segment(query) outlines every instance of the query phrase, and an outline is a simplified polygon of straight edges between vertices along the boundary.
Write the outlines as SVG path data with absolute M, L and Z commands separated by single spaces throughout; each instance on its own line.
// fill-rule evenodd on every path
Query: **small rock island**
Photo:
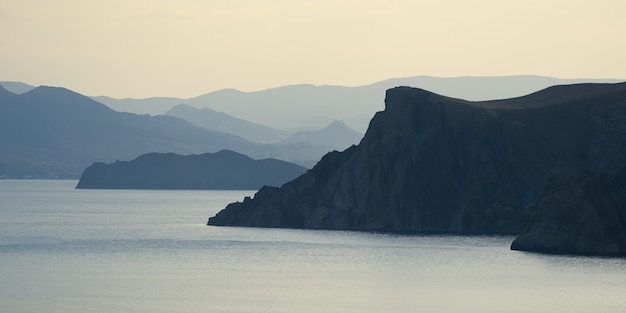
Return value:
M 201 190 L 257 190 L 264 186 L 279 186 L 303 174 L 308 169 L 295 164 L 275 159 L 269 159 L 255 160 L 244 155 L 230 150 L 223 150 L 218 152 L 184 156 L 172 153 L 150 153 L 142 155 L 131 161 L 117 161 L 111 164 L 95 163 L 84 170 L 76 188 L 81 189 L 178 189 Z
M 230 204 L 207 222 L 214 225 L 400 232 L 413 233 L 500 234 L 521 234 L 512 246 L 513 249 L 568 254 L 626 255 L 626 211 L 623 172 L 626 167 L 626 83 L 612 84 L 583 84 L 555 86 L 520 98 L 475 102 L 445 97 L 418 88 L 398 87 L 386 91 L 385 110 L 375 115 L 361 143 L 342 152 L 330 152 L 307 173 L 279 187 L 264 187 L 252 198 Z

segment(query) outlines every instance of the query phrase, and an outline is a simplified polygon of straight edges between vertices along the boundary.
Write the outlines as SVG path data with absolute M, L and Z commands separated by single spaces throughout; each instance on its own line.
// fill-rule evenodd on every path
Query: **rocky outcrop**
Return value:
M 527 209 L 544 191 L 550 177 L 580 177 L 592 172 L 614 173 L 626 165 L 626 84 L 585 84 L 554 87 L 520 98 L 483 102 L 472 102 L 440 96 L 424 90 L 402 87 L 387 90 L 384 111 L 376 113 L 361 143 L 344 151 L 329 153 L 310 171 L 279 188 L 262 188 L 253 198 L 231 204 L 208 221 L 208 225 L 223 225 L 406 232 L 449 232 L 458 233 L 517 234 L 522 231 Z
M 594 255 L 626 256 L 626 172 L 622 172 L 615 175 L 610 175 L 603 173 L 595 173 L 580 179 L 561 179 L 553 178 L 548 185 L 544 194 L 529 208 L 528 223 L 528 229 L 514 240 L 511 247 L 514 250 L 521 250 L 561 254 Z
M 306 168 L 290 163 L 274 159 L 254 160 L 244 155 L 228 150 L 218 152 L 184 156 L 171 153 L 151 153 L 143 155 L 131 161 L 119 161 L 109 164 L 95 163 L 85 170 L 76 188 L 81 189 L 191 189 L 234 190 L 257 190 L 263 186 L 280 186 L 286 182 L 304 173 Z

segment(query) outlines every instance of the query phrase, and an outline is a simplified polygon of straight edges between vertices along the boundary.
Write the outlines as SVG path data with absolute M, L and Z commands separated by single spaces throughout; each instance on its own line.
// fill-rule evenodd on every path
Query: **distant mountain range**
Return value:
M 143 99 L 117 99 L 101 96 L 92 98 L 116 110 L 141 114 L 163 114 L 175 106 L 183 103 L 198 108 L 207 108 L 258 124 L 284 130 L 311 130 L 323 128 L 335 120 L 343 121 L 352 129 L 364 133 L 372 116 L 383 108 L 385 90 L 399 86 L 408 86 L 422 88 L 445 96 L 473 101 L 478 101 L 518 97 L 555 85 L 570 84 L 588 82 L 603 83 L 620 82 L 615 79 L 562 79 L 547 77 L 526 75 L 526 76 L 479 77 L 463 77 L 447 78 L 423 76 L 390 79 L 367 85 L 354 87 L 336 86 L 293 85 L 252 92 L 244 92 L 233 89 L 225 89 L 186 99 L 166 97 L 158 97 Z
M 292 144 L 263 144 L 251 142 L 235 135 L 208 130 L 195 126 L 188 122 L 171 116 L 154 116 L 117 112 L 94 100 L 64 88 L 42 86 L 18 95 L 0 87 L 0 156 L 0 177 L 8 177 L 77 178 L 86 167 L 95 162 L 108 162 L 132 159 L 142 154 L 152 152 L 172 152 L 182 154 L 196 154 L 227 149 L 243 153 L 253 158 L 266 158 L 271 157 L 309 166 L 318 160 L 329 149 L 304 143 Z
M 211 130 L 234 134 L 254 142 L 271 143 L 306 143 L 328 148 L 328 150 L 342 150 L 349 147 L 350 145 L 357 144 L 363 136 L 363 133 L 356 132 L 340 121 L 335 121 L 320 129 L 314 130 L 299 131 L 291 134 L 284 130 L 280 130 L 250 122 L 242 119 L 236 118 L 224 113 L 215 111 L 207 108 L 199 109 L 188 105 L 182 104 L 176 106 L 164 114 L 167 115 L 177 117 L 188 121 L 195 125 Z
M 245 92 L 234 89 L 223 89 L 187 99 L 172 97 L 153 97 L 141 99 L 124 98 L 120 99 L 104 96 L 94 96 L 93 99 L 119 112 L 156 115 L 164 114 L 179 105 L 183 104 L 199 109 L 206 108 L 256 124 L 291 133 L 302 130 L 315 130 L 323 128 L 335 120 L 343 121 L 353 130 L 364 133 L 372 116 L 383 109 L 384 94 L 387 89 L 399 86 L 408 86 L 422 88 L 445 96 L 473 101 L 479 101 L 519 97 L 555 85 L 582 83 L 614 83 L 622 80 L 616 79 L 565 79 L 528 75 L 511 76 L 475 77 L 443 77 L 421 76 L 389 79 L 367 85 L 352 87 L 340 86 L 290 85 L 259 91 Z M 22 93 L 35 87 L 17 82 L 0 82 L 6 89 L 16 93 Z M 203 123 L 196 118 L 193 123 L 197 125 Z
M 347 126 L 344 122 L 339 121 L 335 121 L 321 129 L 313 131 L 300 131 L 292 134 L 285 140 L 282 142 L 289 143 L 295 143 L 302 142 L 332 147 L 335 150 L 343 150 L 359 142 L 362 138 L 364 134 L 353 130 Z
M 84 171 L 77 185 L 78 189 L 180 189 L 197 190 L 201 189 L 214 190 L 257 190 L 264 186 L 280 186 L 304 173 L 307 169 L 292 163 L 273 159 L 254 160 L 242 154 L 227 150 L 223 150 L 218 152 L 184 156 L 172 153 L 151 153 L 142 155 L 131 161 L 118 161 L 108 164 L 99 162 L 92 165 Z
M 21 94 L 29 91 L 35 88 L 37 86 L 34 86 L 19 82 L 7 81 L 2 81 L 4 82 L 0 82 L 0 86 L 1 86 L 8 91 L 14 94 Z
M 147 152 L 173 152 L 183 154 L 195 154 L 230 149 L 257 158 L 273 157 L 310 167 L 329 150 L 341 150 L 359 142 L 373 114 L 383 109 L 384 90 L 398 85 L 419 86 L 449 96 L 472 100 L 491 99 L 518 96 L 552 85 L 579 82 L 614 82 L 610 79 L 586 79 L 572 80 L 533 76 L 439 78 L 424 76 L 414 77 L 388 80 L 365 86 L 354 87 L 299 85 L 281 87 L 255 92 L 243 92 L 232 89 L 226 89 L 187 99 L 172 98 L 116 99 L 105 97 L 88 98 L 63 88 L 37 87 L 18 82 L 0 82 L 5 89 L 0 90 L 0 129 L 5 135 L 0 140 L 4 145 L 0 153 L 0 177 L 77 177 L 85 167 L 94 162 L 110 162 L 118 159 L 127 160 Z M 171 116 L 149 116 L 145 114 L 165 113 Z
M 229 133 L 236 135 L 251 141 L 265 143 L 274 143 L 284 140 L 289 134 L 287 131 L 275 129 L 270 127 L 258 124 L 234 117 L 224 113 L 207 108 L 200 109 L 184 104 L 180 104 L 167 111 L 164 115 L 174 116 L 188 121 L 195 125 L 209 130 L 218 131 Z

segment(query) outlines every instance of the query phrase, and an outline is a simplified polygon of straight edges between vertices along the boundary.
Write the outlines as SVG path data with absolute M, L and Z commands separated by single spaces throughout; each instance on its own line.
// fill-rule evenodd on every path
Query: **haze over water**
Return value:
M 626 307 L 626 259 L 551 256 L 509 251 L 511 237 L 419 236 L 351 232 L 217 227 L 205 226 L 206 220 L 230 202 L 239 200 L 255 191 L 184 191 L 74 190 L 75 181 L 0 180 L 0 311 L 5 312 L 622 312 Z

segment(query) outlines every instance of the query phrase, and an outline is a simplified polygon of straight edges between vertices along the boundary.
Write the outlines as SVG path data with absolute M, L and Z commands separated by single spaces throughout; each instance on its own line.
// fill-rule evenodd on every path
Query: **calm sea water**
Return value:
M 410 236 L 354 232 L 216 227 L 205 226 L 206 220 L 230 202 L 239 200 L 255 191 L 164 191 L 74 190 L 75 181 L 0 180 L 0 312 L 360 312 L 626 312 L 626 259 L 618 259 L 552 256 L 510 251 L 511 237 Z

